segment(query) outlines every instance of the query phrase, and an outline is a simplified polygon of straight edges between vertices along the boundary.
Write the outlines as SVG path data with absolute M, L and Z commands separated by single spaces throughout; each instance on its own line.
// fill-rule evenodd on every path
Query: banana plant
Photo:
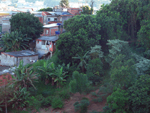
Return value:
M 15 31 L 13 32 L 4 34 L 1 39 L 0 42 L 0 47 L 3 49 L 0 51 L 15 51 L 23 49 L 26 49 L 28 46 L 28 42 L 32 39 L 26 36 L 28 35 L 24 35 L 19 31 Z
M 78 53 L 76 57 L 71 57 L 74 59 L 80 60 L 79 65 L 78 63 L 78 67 L 81 67 L 82 69 L 83 74 L 84 73 L 87 66 L 87 62 L 86 62 L 89 58 L 88 53 L 90 52 L 88 51 L 83 55 L 85 56 L 79 56 Z
M 15 91 L 14 91 L 13 95 L 13 99 L 12 97 L 8 102 L 9 104 L 11 101 L 12 105 L 12 108 L 17 108 L 15 109 L 22 108 L 26 107 L 28 103 L 27 99 L 29 98 L 30 94 L 25 87 L 23 88 L 19 87 L 19 89 Z
M 31 65 L 27 65 L 25 66 L 23 65 L 23 61 L 21 61 L 19 65 L 19 67 L 14 70 L 14 76 L 12 76 L 13 79 L 11 83 L 10 82 L 10 86 L 15 87 L 17 89 L 20 87 L 24 88 L 25 87 L 28 89 L 29 86 L 35 87 L 34 88 L 36 91 L 36 88 L 33 83 L 33 82 L 37 82 L 38 81 L 38 77 L 39 75 L 38 74 L 34 72 Z
M 42 71 L 40 72 L 41 76 L 44 76 L 45 78 L 45 83 L 46 85 L 49 81 L 50 76 L 52 79 L 52 85 L 54 85 L 53 82 L 54 78 L 55 66 L 53 62 L 50 62 L 50 63 L 47 61 L 45 61 L 43 65 L 44 66 L 40 66 L 39 65 L 38 70 Z
M 55 72 L 55 78 L 54 82 L 57 82 L 57 87 L 61 88 L 60 87 L 60 84 L 61 86 L 63 82 L 67 80 L 65 78 L 69 75 L 65 75 L 69 72 L 64 72 L 63 69 L 63 67 L 60 68 L 57 68 Z

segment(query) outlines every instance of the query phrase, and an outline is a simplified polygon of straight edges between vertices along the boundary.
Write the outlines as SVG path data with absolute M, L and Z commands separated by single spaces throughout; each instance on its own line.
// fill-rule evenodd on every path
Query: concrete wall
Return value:
M 42 49 L 36 49 L 36 51 L 38 54 L 39 58 L 40 58 L 45 54 L 46 54 L 50 51 Z
M 33 60 L 37 61 L 38 59 L 38 55 L 34 56 L 30 56 L 24 57 L 18 57 L 18 66 L 21 60 L 23 60 L 23 65 L 29 64 L 33 63 L 30 61 Z
M 15 57 L 11 57 L 13 56 L 6 55 L 2 53 L 1 56 L 0 61 L 1 59 L 1 63 L 0 64 L 3 65 L 8 66 L 12 66 L 16 65 L 17 61 L 17 58 Z
M 24 64 L 25 65 L 31 63 L 31 60 L 38 60 L 38 55 L 34 56 L 22 57 L 18 57 L 18 58 L 13 56 L 7 55 L 6 55 L 2 53 L 0 56 L 1 56 L 0 59 L 1 61 L 0 65 L 11 66 L 19 65 L 20 61 L 23 60 Z
M 64 24 L 64 20 L 65 21 L 73 17 L 74 16 L 62 16 L 62 25 Z
M 36 40 L 36 50 L 41 49 L 48 51 L 52 51 L 53 52 L 55 48 L 53 47 L 55 47 L 53 42 L 50 41 L 46 42 L 48 41 L 40 40 Z M 48 46 L 47 44 L 48 43 Z

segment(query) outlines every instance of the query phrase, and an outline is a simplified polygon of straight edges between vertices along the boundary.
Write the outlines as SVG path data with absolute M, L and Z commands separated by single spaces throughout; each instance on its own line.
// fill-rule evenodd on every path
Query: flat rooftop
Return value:
M 40 40 L 51 41 L 55 41 L 58 40 L 58 36 L 42 36 L 39 38 L 37 39 Z
M 52 24 L 45 25 L 42 27 L 46 28 L 57 27 L 58 26 L 57 23 L 54 23 Z
M 38 54 L 32 51 L 28 50 L 21 50 L 23 51 L 19 51 L 9 52 L 2 52 L 2 54 L 13 56 L 18 57 L 30 56 L 34 56 L 38 55 Z

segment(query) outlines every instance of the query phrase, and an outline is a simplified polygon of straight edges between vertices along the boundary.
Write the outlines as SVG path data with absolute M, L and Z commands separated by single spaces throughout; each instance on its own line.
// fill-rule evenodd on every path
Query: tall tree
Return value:
M 93 10 L 88 6 L 83 6 L 82 9 L 82 14 L 86 14 L 90 15 L 91 14 L 91 10 Z
M 61 0 L 60 3 L 61 6 L 64 7 L 69 7 L 69 1 L 67 0 Z
M 100 41 L 101 37 L 98 33 L 98 32 L 100 28 L 100 24 L 99 27 L 96 23 L 96 20 L 94 16 L 86 15 L 79 15 L 81 16 L 76 16 L 72 18 L 67 21 L 65 21 L 64 25 L 66 31 L 68 31 L 64 33 L 59 36 L 59 41 L 58 39 L 56 47 L 57 45 L 58 50 L 60 50 L 58 56 L 60 60 L 66 64 L 69 64 L 67 63 L 72 62 L 72 57 L 76 56 L 78 54 L 79 56 L 83 56 L 86 52 L 86 51 L 90 50 L 90 47 L 95 46 L 93 45 L 99 44 L 99 39 Z
M 39 20 L 36 16 L 35 18 L 34 15 L 29 13 L 17 13 L 15 16 L 14 14 L 10 20 L 11 26 L 11 31 L 20 30 L 22 34 L 27 34 L 27 37 L 30 37 L 33 41 L 33 39 L 37 39 L 37 38 L 41 36 L 39 35 L 43 33 L 43 27 L 42 22 L 41 24 Z

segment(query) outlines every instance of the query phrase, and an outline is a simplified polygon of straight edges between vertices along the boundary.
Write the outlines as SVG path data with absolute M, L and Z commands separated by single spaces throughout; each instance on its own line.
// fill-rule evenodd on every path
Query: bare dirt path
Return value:
M 100 103 L 96 103 L 91 100 L 93 99 L 91 94 L 85 95 L 82 94 L 82 95 L 78 93 L 74 94 L 70 97 L 70 99 L 64 102 L 64 107 L 61 109 L 52 109 L 51 107 L 47 108 L 47 111 L 44 110 L 46 109 L 42 109 L 41 108 L 40 113 L 78 113 L 76 112 L 75 112 L 74 107 L 75 106 L 73 106 L 76 101 L 79 101 L 84 97 L 88 98 L 90 102 L 90 105 L 88 107 L 88 113 L 92 112 L 94 110 L 100 112 L 104 111 L 103 110 L 103 106 L 104 107 L 106 103 L 106 99 L 105 99 Z M 93 91 L 97 93 L 99 90 L 95 90 L 97 91 Z

